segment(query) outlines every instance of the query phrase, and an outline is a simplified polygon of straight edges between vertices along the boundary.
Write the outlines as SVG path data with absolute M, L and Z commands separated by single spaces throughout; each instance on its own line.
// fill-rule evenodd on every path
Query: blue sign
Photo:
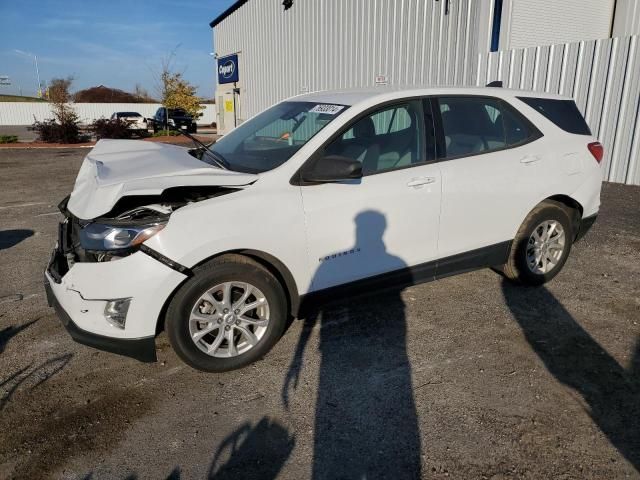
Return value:
M 238 56 L 237 54 L 233 54 L 225 57 L 219 58 L 217 62 L 218 68 L 218 83 L 223 84 L 237 82 L 239 81 Z

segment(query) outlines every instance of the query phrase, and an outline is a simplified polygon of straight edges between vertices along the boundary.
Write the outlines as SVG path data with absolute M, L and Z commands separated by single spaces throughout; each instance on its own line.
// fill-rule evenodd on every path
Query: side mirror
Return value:
M 352 179 L 359 179 L 363 176 L 361 163 L 354 159 L 342 156 L 334 155 L 329 155 L 321 158 L 314 162 L 310 168 L 302 173 L 302 181 L 312 183 L 326 183 L 335 182 Z

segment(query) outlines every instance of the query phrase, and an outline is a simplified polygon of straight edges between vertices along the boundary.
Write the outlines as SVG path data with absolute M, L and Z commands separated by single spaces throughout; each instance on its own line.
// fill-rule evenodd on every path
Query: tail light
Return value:
M 604 150 L 603 145 L 599 142 L 592 142 L 587 145 L 587 147 L 590 152 L 598 163 L 600 164 L 603 158 L 604 154 Z

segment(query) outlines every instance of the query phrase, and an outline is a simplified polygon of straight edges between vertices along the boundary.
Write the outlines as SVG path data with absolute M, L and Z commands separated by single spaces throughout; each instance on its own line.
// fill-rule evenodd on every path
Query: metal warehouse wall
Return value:
M 53 117 L 49 103 L 31 102 L 0 102 L 0 125 L 32 125 L 35 119 L 41 121 Z M 90 123 L 96 119 L 103 117 L 108 118 L 116 111 L 132 111 L 137 112 L 146 117 L 152 117 L 161 104 L 123 103 L 79 103 L 71 105 L 79 116 L 81 123 Z M 210 124 L 215 121 L 216 117 L 215 105 L 206 105 L 202 116 L 198 121 L 199 124 Z
M 375 85 L 376 75 L 385 75 L 390 84 L 456 84 L 473 83 L 475 62 L 465 61 L 478 55 L 478 19 L 487 17 L 480 12 L 481 2 L 477 0 L 456 0 L 451 2 L 430 0 L 296 0 L 292 8 L 284 12 L 280 1 L 253 0 L 242 6 L 214 28 L 214 44 L 219 57 L 238 52 L 242 103 L 241 119 L 246 119 L 282 99 L 308 91 Z M 444 13 L 448 3 L 450 12 Z
M 636 35 L 591 41 L 505 51 L 479 55 L 476 84 L 483 85 L 493 80 L 502 80 L 506 87 L 557 93 L 573 97 L 584 115 L 594 134 L 605 145 L 605 177 L 609 181 L 640 185 L 640 123 L 639 119 L 640 89 L 640 37 Z
M 614 24 L 612 36 L 614 37 L 640 34 L 640 1 L 636 0 L 617 0 L 616 3 Z
M 615 0 L 504 0 L 502 14 L 502 28 L 500 42 L 500 49 L 511 49 L 603 38 L 609 38 L 614 9 Z

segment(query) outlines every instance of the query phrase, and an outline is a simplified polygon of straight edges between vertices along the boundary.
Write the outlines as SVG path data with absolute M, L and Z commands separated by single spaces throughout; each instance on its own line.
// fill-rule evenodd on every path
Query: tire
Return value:
M 154 122 L 153 127 L 153 132 L 154 134 L 158 133 L 158 128 L 156 124 Z
M 168 306 L 165 325 L 172 348 L 185 363 L 198 370 L 210 372 L 221 372 L 241 368 L 263 357 L 277 342 L 283 334 L 288 318 L 286 297 L 283 288 L 276 278 L 259 263 L 240 255 L 223 255 L 193 270 L 195 275 L 180 288 Z M 230 296 L 238 305 L 246 290 L 253 292 L 242 305 L 250 305 L 262 301 L 261 306 L 242 315 L 232 316 L 233 312 L 241 311 L 242 307 L 223 310 L 223 306 L 231 306 L 233 302 L 225 302 L 224 287 L 212 294 L 219 308 L 202 298 L 219 285 L 236 284 L 230 287 Z M 224 337 L 210 355 L 202 350 L 212 348 L 221 333 Z M 200 338 L 197 343 L 191 336 L 200 334 L 212 327 L 216 329 Z M 206 324 L 189 318 L 194 317 L 212 319 Z M 249 284 L 253 288 L 242 290 L 241 286 Z M 228 334 L 238 339 L 229 343 Z M 243 323 L 251 317 L 251 321 L 259 323 Z M 264 313 L 268 318 L 265 326 Z M 253 336 L 246 334 L 247 329 Z
M 507 263 L 497 268 L 506 278 L 515 283 L 532 286 L 539 286 L 553 279 L 562 269 L 569 255 L 575 234 L 574 236 L 572 217 L 575 211 L 557 201 L 545 200 L 532 210 L 524 220 L 512 243 Z M 551 232 L 551 239 L 548 243 L 548 248 L 540 250 L 536 245 L 536 239 L 534 231 L 540 236 L 546 231 Z M 563 244 L 560 246 L 559 232 L 558 225 L 561 227 L 564 238 Z M 541 261 L 534 266 L 537 256 L 536 252 L 540 252 Z M 551 227 L 555 222 L 555 228 Z M 561 246 L 562 250 L 558 250 Z

